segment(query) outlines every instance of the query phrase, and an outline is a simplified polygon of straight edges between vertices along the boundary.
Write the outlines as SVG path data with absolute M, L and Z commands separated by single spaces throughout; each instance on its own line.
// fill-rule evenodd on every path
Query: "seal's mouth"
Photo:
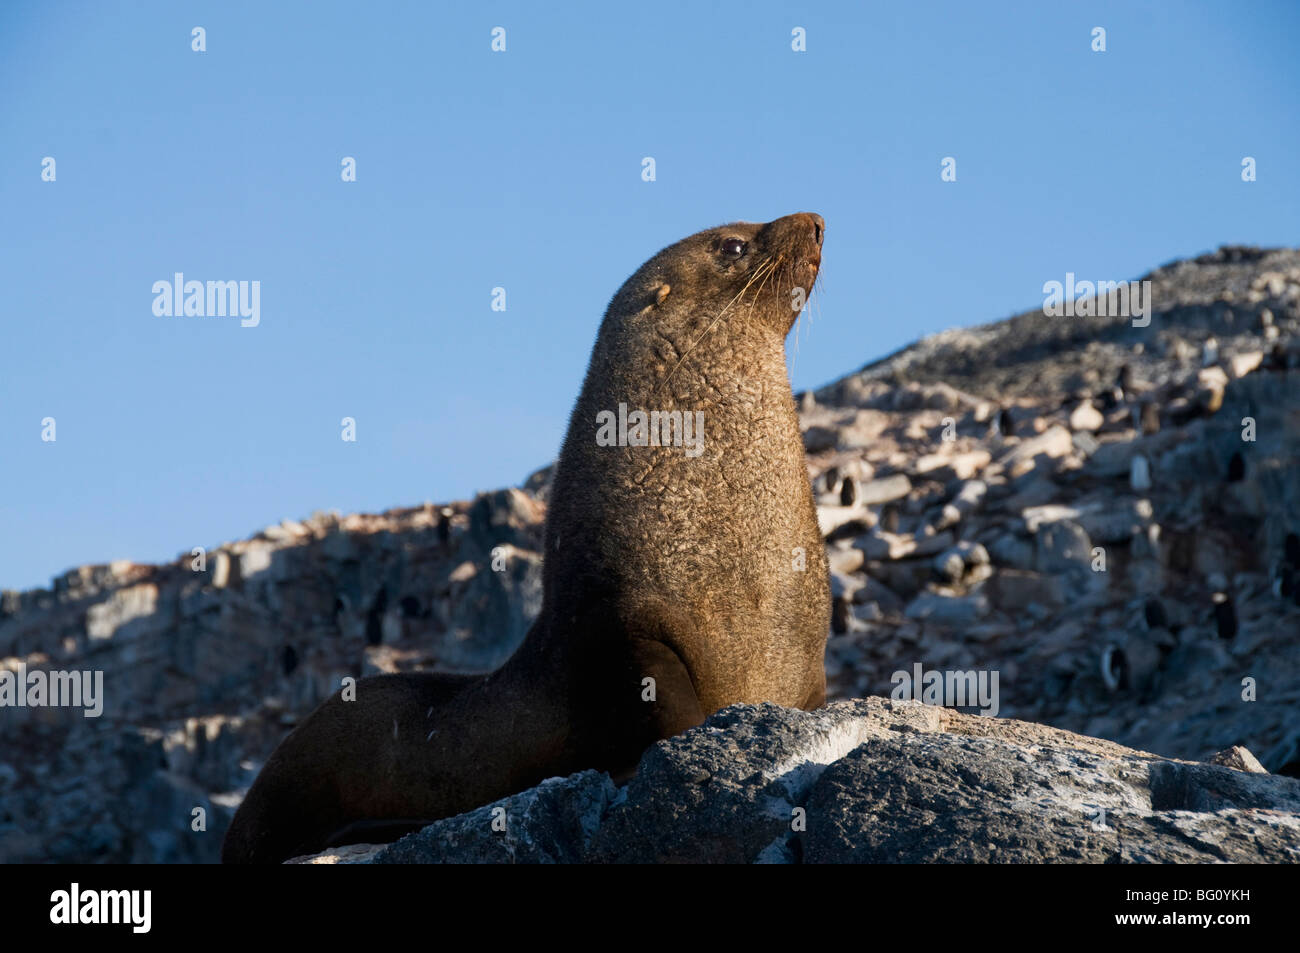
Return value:
M 809 271 L 814 278 L 818 272 L 822 261 L 822 248 L 825 230 L 825 224 L 821 216 L 811 213 L 797 213 L 774 221 L 766 227 L 778 245 L 784 245 L 797 271 Z
M 820 248 L 815 248 L 799 260 L 798 263 L 808 274 L 810 282 L 815 281 L 819 273 L 822 260 Z

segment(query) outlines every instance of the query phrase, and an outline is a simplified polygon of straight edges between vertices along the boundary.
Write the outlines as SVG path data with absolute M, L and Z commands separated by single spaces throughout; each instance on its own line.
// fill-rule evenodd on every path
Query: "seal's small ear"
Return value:
M 669 296 L 671 292 L 671 286 L 666 282 L 658 285 L 651 290 L 650 295 L 650 301 L 638 312 L 638 316 L 645 315 L 651 312 L 662 304 Z

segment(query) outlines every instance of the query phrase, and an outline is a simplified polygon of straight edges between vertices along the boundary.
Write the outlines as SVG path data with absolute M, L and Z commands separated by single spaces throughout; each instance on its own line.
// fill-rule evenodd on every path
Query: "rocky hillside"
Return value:
M 935 335 L 814 393 L 800 395 L 809 466 L 832 564 L 836 611 L 826 664 L 833 699 L 890 692 L 896 670 L 997 672 L 999 715 L 1043 723 L 1167 757 L 1200 761 L 1235 745 L 1250 749 L 1273 774 L 1300 774 L 1300 343 L 1300 251 L 1227 248 L 1151 273 L 1154 314 L 1144 329 L 1123 318 L 1048 318 L 1039 310 L 984 327 Z M 487 671 L 510 655 L 540 605 L 540 538 L 549 472 L 542 470 L 522 486 L 463 503 L 283 522 L 253 537 L 160 566 L 119 563 L 71 570 L 46 590 L 4 593 L 0 601 L 0 669 L 103 671 L 106 701 L 100 718 L 60 708 L 0 708 L 0 861 L 195 861 L 216 859 L 224 826 L 262 761 L 291 725 L 350 675 L 417 669 Z
M 1229 248 L 1149 274 L 1156 312 L 1145 329 L 1121 318 L 1048 318 L 1038 311 L 980 328 L 937 335 L 804 398 L 805 437 L 835 573 L 836 613 L 827 666 L 837 697 L 886 692 L 890 673 L 916 660 L 933 669 L 996 669 L 1001 673 L 1002 715 L 1046 723 L 1167 755 L 1198 759 L 1235 744 L 1257 751 L 1270 771 L 1300 775 L 1300 439 L 1300 252 Z

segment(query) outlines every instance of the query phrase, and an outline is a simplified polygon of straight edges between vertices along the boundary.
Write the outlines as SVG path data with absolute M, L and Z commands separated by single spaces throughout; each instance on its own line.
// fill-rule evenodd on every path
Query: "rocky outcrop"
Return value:
M 809 467 L 832 571 L 833 625 L 826 661 L 831 698 L 889 694 L 897 674 L 913 668 L 998 673 L 998 712 L 1194 762 L 1241 745 L 1276 775 L 1300 770 L 1300 370 L 1300 251 L 1226 249 L 1152 272 L 1153 315 L 1147 328 L 1122 318 L 1050 318 L 1036 310 L 996 324 L 935 335 L 815 392 L 799 395 Z M 487 671 L 509 656 L 540 606 L 540 536 L 551 472 L 545 467 L 523 485 L 462 502 L 343 517 L 318 513 L 159 567 L 124 562 L 71 570 L 45 590 L 0 594 L 0 670 L 102 670 L 107 699 L 99 719 L 56 708 L 0 708 L 0 862 L 215 860 L 224 826 L 258 768 L 285 732 L 349 676 L 404 670 Z
M 406 670 L 489 671 L 510 656 L 540 607 L 540 538 L 544 509 L 520 490 L 503 490 L 466 503 L 343 517 L 323 514 L 270 527 L 257 536 L 159 566 L 120 563 L 76 569 L 56 579 L 51 590 L 6 594 L 0 610 L 0 669 L 95 670 L 104 672 L 104 707 L 99 718 L 85 718 L 79 709 L 0 707 L 0 862 L 76 861 L 163 862 L 216 860 L 223 831 L 261 763 L 293 724 L 337 688 L 342 677 Z
M 595 770 L 549 780 L 534 789 L 432 825 L 389 845 L 362 845 L 297 860 L 309 863 L 567 863 L 571 862 L 690 863 L 1113 863 L 1297 862 L 1300 858 L 1300 781 L 1231 767 L 1253 760 L 1244 748 L 1224 753 L 1224 765 L 1175 761 L 1041 725 L 976 716 L 914 703 L 873 698 L 834 703 L 816 712 L 736 705 L 708 719 L 703 726 L 650 748 L 624 789 Z

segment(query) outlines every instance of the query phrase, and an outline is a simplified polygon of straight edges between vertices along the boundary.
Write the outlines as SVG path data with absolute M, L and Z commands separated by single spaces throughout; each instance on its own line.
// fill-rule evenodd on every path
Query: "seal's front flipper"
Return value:
M 639 639 L 632 642 L 634 662 L 640 678 L 642 702 L 649 707 L 649 717 L 655 740 L 666 739 L 702 723 L 705 715 L 689 672 L 683 660 L 669 644 L 658 639 Z

